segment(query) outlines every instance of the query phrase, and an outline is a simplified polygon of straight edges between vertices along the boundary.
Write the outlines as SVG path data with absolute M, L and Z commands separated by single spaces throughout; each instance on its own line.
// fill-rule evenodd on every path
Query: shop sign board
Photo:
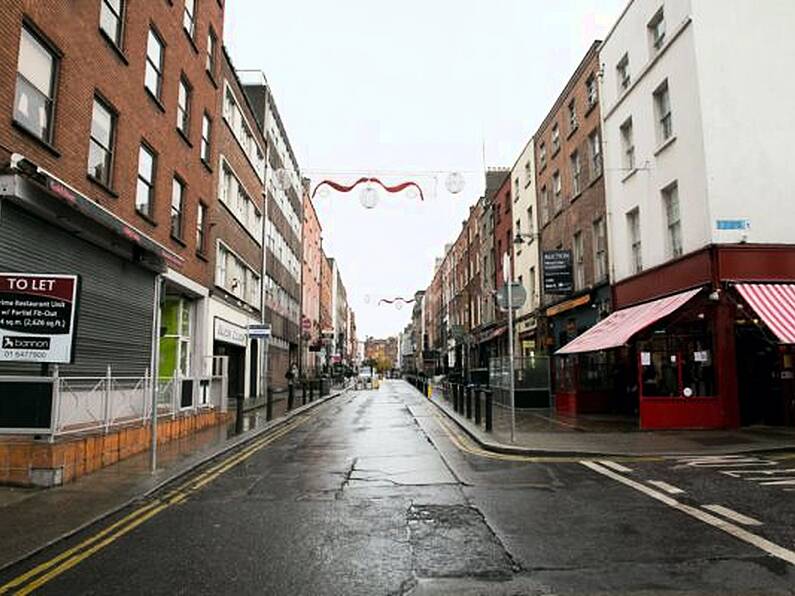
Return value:
M 214 340 L 244 347 L 247 347 L 248 334 L 246 328 L 236 325 L 218 317 L 214 318 Z
M 573 292 L 572 252 L 568 250 L 556 250 L 552 251 L 544 251 L 542 255 L 543 281 L 544 292 L 551 294 L 569 294 Z
M 78 292 L 78 275 L 48 274 L 0 273 L 0 361 L 68 364 L 72 362 L 74 357 L 76 319 Z

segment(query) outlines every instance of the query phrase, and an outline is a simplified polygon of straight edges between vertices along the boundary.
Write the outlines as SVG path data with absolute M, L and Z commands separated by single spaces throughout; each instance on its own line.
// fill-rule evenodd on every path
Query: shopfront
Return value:
M 241 399 L 246 398 L 246 360 L 248 340 L 247 329 L 215 315 L 213 322 L 213 356 L 226 356 L 228 364 L 228 398 Z

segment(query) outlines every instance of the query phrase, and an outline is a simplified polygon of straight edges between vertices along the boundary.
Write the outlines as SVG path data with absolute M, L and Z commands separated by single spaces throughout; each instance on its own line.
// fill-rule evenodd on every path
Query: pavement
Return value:
M 149 450 L 60 487 L 45 489 L 0 486 L 0 570 L 109 516 L 213 459 L 242 446 L 262 435 L 280 427 L 292 418 L 341 394 L 343 390 L 335 388 L 330 395 L 303 405 L 299 395 L 294 409 L 288 413 L 285 399 L 274 400 L 272 421 L 266 420 L 264 409 L 249 410 L 244 414 L 242 434 L 236 434 L 234 420 L 228 425 L 219 425 L 160 446 L 158 450 L 158 466 L 155 472 L 151 471 Z
M 431 402 L 455 422 L 483 448 L 495 452 L 547 456 L 585 456 L 648 457 L 678 455 L 762 453 L 780 451 L 795 451 L 795 428 L 758 426 L 731 430 L 640 431 L 636 419 L 609 415 L 569 417 L 558 415 L 551 409 L 517 410 L 513 442 L 511 436 L 510 410 L 496 403 L 493 409 L 493 430 L 487 434 L 484 423 L 476 425 L 474 420 L 455 412 L 451 401 L 446 400 L 441 391 L 434 387 Z
M 139 501 L 132 506 L 0 574 L 0 591 L 48 594 L 128 594 L 411 595 L 576 595 L 795 595 L 795 505 L 788 491 L 795 488 L 793 461 L 785 456 L 706 456 L 663 458 L 619 463 L 611 459 L 543 458 L 485 452 L 440 412 L 436 406 L 402 381 L 387 381 L 379 391 L 354 391 L 300 415 L 241 451 L 232 453 Z

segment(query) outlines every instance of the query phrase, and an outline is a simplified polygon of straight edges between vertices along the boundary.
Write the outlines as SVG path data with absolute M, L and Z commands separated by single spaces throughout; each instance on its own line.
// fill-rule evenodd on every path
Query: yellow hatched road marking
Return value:
M 0 587 L 0 595 L 20 586 L 34 578 L 39 577 L 14 593 L 28 594 L 75 566 L 169 507 L 181 503 L 192 493 L 205 486 L 233 467 L 253 456 L 259 450 L 279 439 L 318 415 L 320 412 L 302 416 L 295 421 L 290 422 L 231 457 L 226 459 L 167 493 L 160 499 L 141 507 L 84 541 L 8 582 Z

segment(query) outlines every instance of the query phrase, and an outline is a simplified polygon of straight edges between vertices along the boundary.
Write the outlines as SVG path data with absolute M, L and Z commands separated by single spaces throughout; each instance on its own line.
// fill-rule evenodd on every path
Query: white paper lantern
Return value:
M 379 198 L 378 192 L 375 188 L 368 186 L 363 189 L 360 194 L 360 201 L 363 207 L 367 209 L 372 209 L 378 204 Z
M 452 194 L 458 194 L 462 192 L 464 188 L 465 184 L 465 180 L 463 175 L 459 172 L 451 172 L 448 176 L 445 182 L 445 186 L 448 192 Z

